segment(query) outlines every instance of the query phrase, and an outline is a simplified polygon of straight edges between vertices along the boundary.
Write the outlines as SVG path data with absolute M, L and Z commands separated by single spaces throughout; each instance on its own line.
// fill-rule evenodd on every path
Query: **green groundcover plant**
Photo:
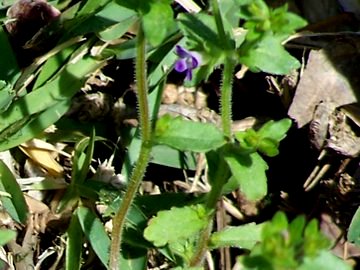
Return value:
M 253 223 L 228 227 L 213 233 L 213 222 L 217 203 L 222 196 L 240 188 L 248 200 L 261 200 L 268 194 L 266 174 L 268 167 L 264 157 L 275 157 L 279 152 L 278 148 L 292 124 L 290 119 L 270 120 L 258 129 L 234 132 L 231 128 L 232 116 L 232 86 L 235 72 L 239 69 L 282 75 L 300 67 L 300 63 L 283 47 L 283 42 L 298 29 L 307 25 L 303 19 L 287 10 L 287 5 L 273 9 L 261 0 L 210 0 L 207 8 L 197 13 L 175 10 L 171 0 L 86 0 L 67 6 L 72 1 L 49 1 L 51 5 L 63 11 L 58 19 L 44 28 L 42 37 L 56 38 L 57 42 L 52 49 L 23 70 L 19 68 L 6 31 L 0 29 L 0 44 L 3 64 L 0 69 L 0 151 L 8 150 L 32 138 L 45 136 L 41 131 L 59 121 L 70 107 L 72 97 L 79 91 L 88 75 L 105 65 L 109 59 L 134 59 L 138 109 L 139 128 L 133 131 L 122 170 L 127 183 L 123 191 L 113 190 L 88 178 L 95 142 L 105 140 L 96 134 L 95 128 L 77 142 L 72 160 L 71 181 L 59 203 L 58 212 L 73 209 L 69 226 L 63 237 L 66 241 L 65 269 L 80 269 L 84 260 L 83 243 L 87 242 L 106 269 L 146 269 L 147 250 L 154 249 L 166 259 L 172 269 L 204 269 L 204 260 L 206 252 L 225 247 L 239 248 L 245 252 L 236 260 L 245 269 L 350 269 L 347 265 L 329 252 L 331 244 L 319 231 L 316 221 L 307 222 L 303 216 L 289 222 L 283 213 L 277 213 L 271 221 L 258 224 Z M 156 162 L 156 150 L 161 147 L 176 156 L 192 153 L 205 153 L 211 190 L 207 194 L 193 198 L 185 194 L 170 194 L 135 196 L 149 162 Z M 184 85 L 197 86 L 218 68 L 222 69 L 220 99 L 221 128 L 209 123 L 194 122 L 167 115 L 157 119 L 159 103 L 167 76 L 172 70 L 184 74 Z M 5 163 L 0 163 L 1 180 L 0 185 L 2 206 L 16 222 L 25 224 L 29 212 L 20 188 Z M 136 36 L 121 43 L 114 42 L 124 35 L 132 25 L 137 25 Z M 14 234 L 1 229 L 1 245 L 14 238 Z M 100 217 L 94 210 L 94 205 L 101 202 L 108 208 Z M 108 235 L 103 221 L 112 218 L 112 232 Z M 8 18 L 3 14 L 4 25 Z M 180 162 L 175 160 L 175 168 Z

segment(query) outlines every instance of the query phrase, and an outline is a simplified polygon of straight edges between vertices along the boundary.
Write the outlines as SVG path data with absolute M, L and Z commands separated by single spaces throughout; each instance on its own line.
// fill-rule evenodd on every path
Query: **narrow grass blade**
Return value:
M 78 216 L 74 214 L 71 219 L 70 225 L 67 231 L 67 238 L 66 259 L 65 263 L 66 267 L 67 270 L 79 270 L 81 266 L 81 257 L 83 241 L 83 235 L 80 224 L 78 218 Z
M 20 187 L 11 171 L 8 168 L 4 162 L 0 159 L 0 191 L 5 192 L 11 195 L 11 197 L 5 196 L 0 196 L 3 208 L 5 209 L 14 220 L 20 223 L 25 223 L 27 218 L 28 212 L 28 208 L 21 190 Z
M 89 209 L 82 206 L 78 208 L 76 213 L 78 217 L 80 225 L 85 235 L 89 241 L 94 251 L 104 265 L 107 266 L 109 258 L 110 239 L 106 232 L 102 223 L 93 212 Z

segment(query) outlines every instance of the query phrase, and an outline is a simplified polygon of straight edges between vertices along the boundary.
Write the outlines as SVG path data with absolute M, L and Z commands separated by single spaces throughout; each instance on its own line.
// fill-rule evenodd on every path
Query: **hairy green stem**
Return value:
M 221 108 L 222 128 L 225 136 L 229 139 L 231 138 L 231 127 L 232 113 L 231 109 L 232 105 L 231 103 L 232 93 L 232 80 L 233 76 L 234 64 L 230 54 L 226 56 L 224 67 L 222 84 L 221 95 Z M 221 40 L 224 47 L 224 51 L 229 51 L 231 48 L 229 39 L 226 35 L 224 26 L 219 6 L 218 0 L 211 0 L 210 2 L 213 14 L 215 19 L 219 40 Z
M 222 82 L 221 93 L 221 112 L 222 128 L 225 136 L 229 139 L 231 139 L 232 133 L 231 129 L 232 119 L 232 87 L 233 77 L 234 65 L 233 61 L 229 58 L 228 57 L 225 61 L 224 66 Z
M 233 74 L 235 66 L 234 60 L 232 58 L 232 54 L 227 54 L 225 59 L 223 72 L 222 77 L 221 96 L 220 105 L 222 125 L 222 129 L 225 136 L 230 140 L 232 136 L 231 126 L 232 122 L 232 92 Z M 216 205 L 218 201 L 221 196 L 222 189 L 227 180 L 226 175 L 229 173 L 227 164 L 221 156 L 217 171 L 213 181 L 212 182 L 212 188 L 207 199 L 207 205 L 206 205 L 208 209 L 215 209 Z M 220 38 L 225 44 L 225 50 L 230 49 L 229 42 L 226 36 L 224 27 L 218 3 L 218 0 L 211 0 L 211 5 L 212 9 L 215 19 L 218 33 Z M 222 150 L 218 150 L 220 155 Z
M 216 206 L 218 201 L 222 194 L 223 187 L 227 180 L 229 176 L 229 170 L 227 165 L 224 159 L 220 156 L 220 161 L 218 165 L 218 169 L 215 174 L 212 178 L 212 186 L 211 191 L 207 194 L 206 203 L 205 207 L 209 214 L 208 217 L 209 221 L 207 225 L 200 233 L 199 241 L 197 244 L 196 250 L 193 256 L 190 261 L 190 267 L 200 266 L 202 264 L 205 254 L 208 249 L 208 244 L 213 225 L 213 221 L 216 210 Z
M 150 157 L 151 149 L 151 123 L 149 114 L 146 66 L 145 39 L 141 26 L 137 37 L 138 41 L 137 46 L 136 62 L 135 67 L 138 99 L 139 119 L 141 131 L 141 140 L 142 142 L 138 160 L 132 173 L 130 181 L 121 203 L 120 207 L 113 220 L 112 239 L 110 249 L 110 254 L 109 269 L 114 270 L 120 269 L 119 263 L 120 247 L 122 241 L 122 237 L 126 216 L 135 196 L 145 172 Z
M 208 249 L 208 244 L 213 225 L 213 221 L 216 210 L 216 205 L 222 194 L 222 190 L 224 185 L 228 179 L 229 171 L 228 167 L 222 155 L 220 155 L 220 163 L 219 163 L 215 174 L 212 181 L 212 187 L 207 197 L 206 204 L 206 208 L 210 215 L 208 216 L 209 222 L 206 227 L 201 231 L 198 243 L 194 254 L 190 261 L 190 266 L 200 266 L 203 262 L 204 256 Z M 227 55 L 225 60 L 222 80 L 221 95 L 221 116 L 223 133 L 227 139 L 231 140 L 232 136 L 231 126 L 232 120 L 232 91 L 233 73 L 235 65 L 231 55 Z M 230 50 L 230 45 L 226 35 L 218 3 L 218 0 L 211 0 L 211 6 L 215 18 L 219 39 L 223 41 L 225 51 Z M 219 155 L 221 151 L 219 150 Z
M 204 260 L 205 254 L 207 252 L 208 248 L 208 243 L 212 229 L 213 225 L 213 218 L 214 214 L 211 214 L 209 218 L 210 218 L 208 223 L 206 227 L 200 232 L 199 241 L 197 244 L 197 248 L 196 251 L 190 261 L 189 266 L 192 267 L 197 267 L 202 265 Z

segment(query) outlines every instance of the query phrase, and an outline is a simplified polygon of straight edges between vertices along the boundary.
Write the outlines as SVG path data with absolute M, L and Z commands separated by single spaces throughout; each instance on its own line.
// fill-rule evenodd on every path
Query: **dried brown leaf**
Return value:
M 341 41 L 337 40 L 329 43 L 327 47 L 318 51 L 311 51 L 306 68 L 300 80 L 293 100 L 288 113 L 290 117 L 296 120 L 298 127 L 302 127 L 308 123 L 313 119 L 314 110 L 319 103 L 323 101 L 334 103 L 336 107 L 357 102 L 357 98 L 360 88 L 360 82 L 358 74 L 358 64 L 360 60 L 360 55 L 357 53 L 360 46 L 360 41 L 354 38 L 349 38 L 343 37 Z

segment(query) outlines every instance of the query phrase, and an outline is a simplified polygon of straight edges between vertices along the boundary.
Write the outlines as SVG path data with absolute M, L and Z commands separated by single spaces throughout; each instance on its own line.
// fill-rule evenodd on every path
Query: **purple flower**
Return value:
M 175 62 L 175 70 L 178 72 L 186 72 L 186 76 L 185 79 L 187 80 L 191 80 L 192 78 L 192 70 L 198 67 L 201 62 L 201 55 L 195 52 L 188 51 L 182 47 L 178 45 L 177 44 L 175 50 L 176 54 L 181 58 Z

